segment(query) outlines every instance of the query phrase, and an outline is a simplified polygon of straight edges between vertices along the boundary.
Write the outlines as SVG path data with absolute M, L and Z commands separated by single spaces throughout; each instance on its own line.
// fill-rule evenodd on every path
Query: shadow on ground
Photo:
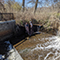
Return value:
M 12 45 L 14 45 L 17 44 L 15 47 L 19 46 L 21 44 L 27 40 L 27 37 L 31 38 L 32 36 L 35 36 L 36 34 L 39 34 L 39 33 L 35 33 L 33 35 L 29 36 L 28 34 L 25 34 L 21 36 L 18 36 L 18 37 L 14 37 L 9 40 Z M 18 42 L 19 44 L 17 44 Z M 20 43 L 19 42 L 20 42 Z

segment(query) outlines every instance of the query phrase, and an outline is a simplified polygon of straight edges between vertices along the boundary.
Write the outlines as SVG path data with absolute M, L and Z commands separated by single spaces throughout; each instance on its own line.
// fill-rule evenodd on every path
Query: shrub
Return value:
M 15 10 L 20 11 L 22 7 L 19 3 L 15 2 L 14 5 L 13 3 L 11 7 Z
M 57 13 L 56 17 L 60 19 L 60 13 Z

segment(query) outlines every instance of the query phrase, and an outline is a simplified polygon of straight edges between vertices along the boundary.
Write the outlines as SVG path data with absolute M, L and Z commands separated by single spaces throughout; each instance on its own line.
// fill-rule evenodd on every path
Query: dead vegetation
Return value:
M 22 11 L 22 5 L 20 3 L 12 1 L 8 1 L 6 5 L 5 3 L 4 6 L 5 11 L 3 12 L 7 13 L 14 13 L 14 15 L 16 22 L 17 23 L 21 25 L 23 25 L 23 22 L 27 21 L 28 23 L 31 19 L 33 23 L 34 24 L 38 24 L 36 23 L 43 24 L 44 28 L 49 29 L 54 29 L 58 30 L 58 28 L 60 24 L 60 3 L 59 5 L 60 2 L 59 2 L 54 5 L 54 4 L 50 6 L 46 7 L 47 6 L 43 7 L 38 7 L 34 15 L 34 10 L 35 8 L 34 7 L 30 8 L 29 8 L 24 7 L 23 10 L 24 8 L 24 12 Z M 0 12 L 2 11 L 3 13 L 2 9 Z M 1 5 L 1 7 L 2 7 L 2 6 Z

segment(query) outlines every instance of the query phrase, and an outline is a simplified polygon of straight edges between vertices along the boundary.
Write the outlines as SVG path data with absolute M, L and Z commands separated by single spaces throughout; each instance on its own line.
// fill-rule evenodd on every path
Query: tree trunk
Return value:
M 35 13 L 37 8 L 38 2 L 38 0 L 36 0 L 35 7 L 34 13 Z
M 25 0 L 23 0 L 22 5 L 22 9 L 24 13 L 25 5 Z
M 0 8 L 1 12 L 5 12 L 5 8 L 3 4 L 0 2 Z

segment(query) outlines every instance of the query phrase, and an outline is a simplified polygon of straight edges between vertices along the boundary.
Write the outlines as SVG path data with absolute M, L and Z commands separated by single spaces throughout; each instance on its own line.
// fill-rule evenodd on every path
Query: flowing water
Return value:
M 22 47 L 21 49 L 23 50 L 19 50 L 19 52 L 23 58 L 24 60 L 60 60 L 60 37 L 59 36 L 53 36 L 53 35 L 50 35 L 45 33 L 41 33 L 41 34 L 35 36 L 35 37 L 33 36 L 33 37 L 31 37 L 31 39 L 25 42 L 26 42 L 19 46 Z M 27 44 L 28 45 L 30 43 L 31 46 L 30 47 L 25 46 Z M 24 49 L 23 47 L 25 47 Z M 28 42 L 28 43 L 27 42 Z M 24 44 L 25 44 L 25 45 Z M 23 45 L 24 45 L 24 46 Z M 17 48 L 18 49 L 18 48 Z
M 57 36 L 51 36 L 53 37 L 48 37 L 44 39 L 41 40 L 45 41 L 43 40 L 48 40 L 46 43 L 42 44 L 37 44 L 35 48 L 30 51 L 32 52 L 37 51 L 44 52 L 42 54 L 38 55 L 38 60 L 58 60 L 60 59 L 60 38 Z M 42 58 L 43 59 L 41 59 L 41 58 Z
M 36 34 L 36 35 L 32 36 L 26 40 L 25 41 L 24 40 L 21 40 L 25 42 L 19 42 L 14 47 L 17 45 L 16 49 L 17 49 L 18 52 L 20 53 L 21 56 L 22 56 L 23 60 L 60 60 L 60 33 L 57 33 L 57 36 L 51 35 L 52 34 L 44 33 L 44 32 L 41 32 L 40 34 Z M 5 55 L 2 55 L 0 54 L 0 58 L 1 60 L 5 59 L 5 60 L 14 59 L 15 60 L 16 57 L 15 56 L 17 56 L 15 53 L 15 52 L 13 53 L 12 52 L 15 50 L 13 48 L 9 41 L 6 41 L 4 42 L 5 45 L 2 45 L 7 47 L 7 51 L 10 51 L 10 52 L 7 53 L 8 54 L 7 58 L 5 58 L 6 56 Z M 11 58 L 12 55 L 12 58 Z M 13 51 L 11 52 L 11 51 Z M 8 56 L 10 56 L 8 57 Z M 0 44 L 1 45 L 1 44 Z

